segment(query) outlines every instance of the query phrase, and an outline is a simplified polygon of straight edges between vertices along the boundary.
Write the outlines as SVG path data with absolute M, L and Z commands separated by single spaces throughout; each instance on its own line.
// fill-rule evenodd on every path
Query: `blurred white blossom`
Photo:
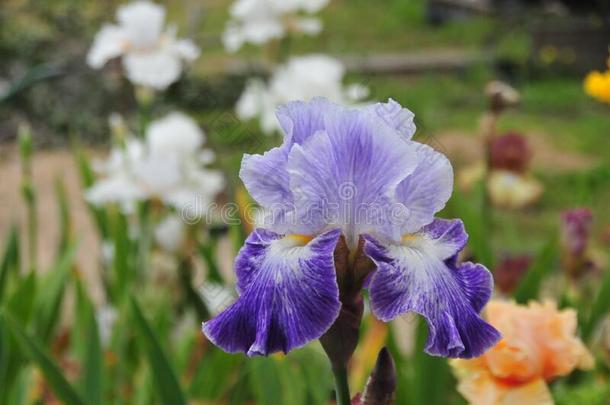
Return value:
M 197 46 L 190 40 L 176 38 L 176 28 L 172 26 L 165 27 L 165 11 L 163 7 L 148 1 L 142 0 L 122 6 L 117 10 L 116 17 L 118 24 L 105 24 L 97 34 L 87 57 L 87 61 L 90 66 L 97 69 L 101 68 L 108 60 L 121 56 L 127 78 L 134 84 L 152 88 L 158 90 L 162 90 L 179 78 L 185 61 L 190 62 L 197 58 L 200 52 Z
M 344 86 L 342 82 L 345 72 L 345 66 L 338 60 L 327 55 L 316 54 L 291 58 L 287 63 L 276 68 L 267 84 L 260 79 L 253 79 L 249 81 L 236 106 L 236 113 L 240 119 L 245 120 L 259 117 L 261 129 L 267 134 L 279 129 L 279 124 L 275 116 L 275 111 L 278 106 L 294 100 L 301 100 L 306 101 L 319 96 L 341 104 L 353 104 L 368 96 L 368 90 L 365 86 L 358 84 Z
M 195 220 L 204 215 L 214 197 L 224 186 L 224 179 L 218 171 L 207 169 L 204 166 L 213 160 L 213 152 L 201 148 L 205 139 L 204 134 L 192 119 L 180 113 L 172 113 L 165 117 L 151 123 L 146 133 L 146 140 L 140 140 L 128 135 L 121 146 L 115 147 L 106 161 L 97 163 L 94 168 L 103 176 L 86 193 L 86 200 L 95 205 L 117 203 L 127 212 L 131 211 L 136 200 L 156 199 L 173 208 L 187 220 Z
M 118 203 L 124 212 L 132 212 L 134 207 L 133 202 L 145 199 L 147 195 L 143 188 L 133 186 L 136 181 L 131 170 L 144 158 L 145 145 L 139 139 L 131 138 L 125 140 L 124 144 L 112 150 L 107 160 L 103 161 L 94 161 L 93 167 L 96 172 L 101 174 L 105 177 L 94 184 L 95 185 L 86 191 L 86 199 L 91 203 L 95 205 L 104 205 L 112 203 Z
M 487 185 L 489 196 L 494 205 L 501 208 L 514 209 L 521 209 L 531 205 L 539 199 L 543 192 L 543 187 L 541 183 L 530 174 L 520 174 L 505 170 L 493 170 L 488 176 Z
M 273 39 L 283 38 L 287 33 L 295 32 L 310 35 L 317 35 L 322 29 L 322 21 L 310 16 L 318 12 L 328 4 L 328 0 L 237 0 L 230 9 L 231 18 L 223 35 L 223 42 L 226 49 L 230 52 L 234 52 L 241 48 L 245 43 L 251 43 L 257 45 L 261 45 Z
M 169 253 L 173 253 L 179 250 L 185 240 L 185 225 L 181 218 L 177 215 L 172 214 L 165 217 L 156 227 L 154 232 L 155 238 L 159 246 Z
M 102 242 L 101 251 L 101 257 L 102 263 L 106 266 L 110 266 L 114 260 L 115 248 L 113 241 L 105 240 Z
M 114 327 L 118 317 L 118 311 L 112 306 L 108 304 L 103 305 L 96 310 L 95 316 L 97 323 L 101 343 L 103 347 L 107 347 L 110 343 Z

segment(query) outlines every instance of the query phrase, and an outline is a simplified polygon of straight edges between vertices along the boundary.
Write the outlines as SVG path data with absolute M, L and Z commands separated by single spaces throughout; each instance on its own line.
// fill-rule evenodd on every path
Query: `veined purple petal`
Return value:
M 415 169 L 417 162 L 414 148 L 394 131 L 382 123 L 381 119 L 368 111 L 341 109 L 325 116 L 325 131 L 320 131 L 306 140 L 302 145 L 295 144 L 290 151 L 287 165 L 297 218 L 294 223 L 307 226 L 304 230 L 297 228 L 297 232 L 315 234 L 329 227 L 340 227 L 352 247 L 357 243 L 359 235 L 366 232 L 382 233 L 389 238 L 399 239 L 401 227 L 408 217 L 408 211 L 396 201 L 396 187 Z
M 451 220 L 436 218 L 434 221 L 421 229 L 420 234 L 424 235 L 429 239 L 435 241 L 436 256 L 443 260 L 453 257 L 463 250 L 468 241 L 468 236 L 465 230 L 463 222 L 458 219 Z
M 319 236 L 304 245 L 296 237 L 280 235 L 263 229 L 257 229 L 249 237 L 239 253 L 235 264 L 240 296 L 237 301 L 216 317 L 203 324 L 203 331 L 212 342 L 227 352 L 244 352 L 250 356 L 265 355 L 279 351 L 287 352 L 318 338 L 327 331 L 339 314 L 340 306 L 339 295 L 334 266 L 334 250 L 340 234 L 340 230 L 333 230 Z
M 493 281 L 490 273 L 484 266 L 467 262 L 458 265 L 455 258 L 466 242 L 467 236 L 460 221 L 449 221 L 437 220 L 417 234 L 405 237 L 401 244 L 379 242 L 370 236 L 366 236 L 365 252 L 377 266 L 369 285 L 372 311 L 381 320 L 388 321 L 410 310 L 420 314 L 428 321 L 429 331 L 426 352 L 432 355 L 451 357 L 470 358 L 479 356 L 500 338 L 499 333 L 478 315 L 491 296 Z
M 288 148 L 284 147 L 276 147 L 261 155 L 244 155 L 242 161 L 239 175 L 245 186 L 252 197 L 262 206 L 268 208 L 275 205 L 282 205 L 289 204 L 292 200 L 292 194 L 289 188 L 289 179 L 288 174 L 285 168 L 288 156 Z
M 412 138 L 416 130 L 416 126 L 414 122 L 414 114 L 409 110 L 403 107 L 391 98 L 385 103 L 376 103 L 367 107 L 373 111 L 390 127 L 396 130 L 408 140 Z
M 288 103 L 278 108 L 276 114 L 285 135 L 285 144 L 290 146 L 295 143 L 301 144 L 317 132 L 325 128 L 324 120 L 324 116 L 334 110 L 343 108 L 323 98 L 315 98 L 308 102 L 296 101 Z
M 270 217 L 266 220 L 275 225 L 273 229 L 282 232 L 286 230 L 292 230 L 286 223 L 285 214 L 294 209 L 292 193 L 289 187 L 289 178 L 286 168 L 289 151 L 294 144 L 303 142 L 316 132 L 324 128 L 324 115 L 331 111 L 342 107 L 331 103 L 322 98 L 316 98 L 309 102 L 295 101 L 279 107 L 277 111 L 277 117 L 285 133 L 285 142 L 280 146 L 272 149 L 262 155 L 244 155 L 240 171 L 240 177 L 248 191 L 259 204 L 268 210 Z
M 403 226 L 402 234 L 415 232 L 434 220 L 434 215 L 443 208 L 451 196 L 453 189 L 453 170 L 451 164 L 447 158 L 427 145 L 413 142 L 416 146 L 418 162 L 417 169 L 397 186 L 397 199 L 409 209 L 409 218 Z
M 415 232 L 433 221 L 435 213 L 443 208 L 452 191 L 453 173 L 449 161 L 430 147 L 410 140 L 415 129 L 412 113 L 392 100 L 360 108 L 345 108 L 318 97 L 309 102 L 293 101 L 279 108 L 277 115 L 285 134 L 284 144 L 262 155 L 245 155 L 239 175 L 252 196 L 266 210 L 265 226 L 278 233 L 315 235 L 333 227 L 341 227 L 352 247 L 361 233 L 372 233 L 398 242 L 402 234 Z

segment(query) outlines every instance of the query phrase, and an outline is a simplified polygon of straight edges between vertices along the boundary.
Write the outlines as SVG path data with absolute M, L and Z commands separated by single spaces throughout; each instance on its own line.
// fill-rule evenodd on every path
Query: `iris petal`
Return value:
M 356 246 L 360 234 L 375 231 L 393 239 L 400 239 L 401 226 L 408 217 L 408 210 L 396 200 L 396 186 L 415 169 L 417 162 L 414 149 L 394 131 L 386 127 L 380 119 L 369 111 L 351 110 L 343 110 L 325 116 L 325 131 L 318 132 L 301 145 L 295 144 L 290 151 L 287 165 L 297 218 L 294 222 L 300 225 L 306 225 L 308 229 L 294 231 L 301 232 L 308 231 L 313 234 L 324 230 L 327 226 L 341 227 L 350 246 Z
M 299 238 L 286 237 L 263 229 L 257 229 L 249 237 L 239 253 L 235 264 L 240 296 L 237 301 L 216 317 L 203 324 L 203 331 L 210 340 L 227 352 L 243 352 L 249 355 L 266 355 L 279 351 L 287 352 L 320 337 L 332 324 L 338 315 L 341 306 L 335 272 L 333 252 L 340 234 L 339 230 L 332 230 L 315 238 L 304 246 Z
M 87 56 L 87 61 L 90 66 L 96 69 L 100 68 L 109 60 L 119 56 L 123 53 L 125 49 L 124 45 L 126 41 L 126 36 L 125 31 L 120 27 L 115 25 L 106 24 L 102 28 L 96 35 L 94 42 Z
M 418 163 L 415 171 L 399 184 L 396 191 L 397 200 L 409 208 L 410 216 L 402 228 L 402 233 L 412 233 L 429 224 L 434 220 L 434 215 L 443 208 L 451 196 L 453 189 L 453 170 L 451 164 L 447 158 L 427 145 L 413 142 L 416 146 Z
M 416 127 L 414 121 L 414 114 L 409 110 L 402 107 L 399 103 L 392 99 L 390 99 L 385 103 L 376 103 L 368 107 L 367 108 L 373 111 L 391 128 L 396 130 L 408 140 L 412 138 L 416 130 Z
M 136 52 L 128 53 L 123 57 L 123 62 L 128 79 L 133 83 L 153 88 L 159 90 L 163 90 L 179 78 L 182 68 L 182 62 L 174 53 L 171 49 L 161 48 L 150 52 L 134 53 Z
M 359 233 L 374 231 L 397 241 L 402 233 L 415 232 L 432 221 L 436 212 L 443 208 L 452 191 L 453 173 L 449 161 L 441 154 L 427 146 L 410 140 L 415 129 L 412 113 L 392 100 L 357 109 L 348 109 L 321 98 L 315 98 L 308 102 L 295 101 L 279 107 L 277 117 L 285 133 L 284 144 L 262 155 L 246 155 L 242 162 L 240 177 L 255 200 L 266 209 L 265 224 L 278 233 L 314 233 L 323 231 L 330 224 L 342 227 L 351 244 L 355 243 Z
M 289 181 L 288 174 L 285 168 L 288 155 L 288 149 L 284 147 L 276 147 L 261 155 L 244 155 L 239 175 L 251 196 L 262 206 L 266 208 L 270 208 L 277 204 L 284 204 L 292 200 L 291 192 L 289 189 Z
M 365 237 L 365 252 L 374 262 L 377 268 L 371 279 L 369 287 L 372 311 L 380 320 L 388 321 L 410 310 L 420 314 L 428 321 L 429 331 L 426 352 L 437 356 L 468 358 L 479 356 L 500 338 L 499 333 L 482 319 L 478 314 L 489 299 L 493 288 L 493 281 L 490 273 L 484 266 L 468 262 L 456 264 L 456 255 L 463 248 L 467 238 L 461 221 L 436 220 L 413 237 L 406 239 L 402 244 L 381 243 L 369 236 Z
M 257 202 L 271 213 L 270 223 L 276 224 L 275 230 L 285 231 L 282 226 L 284 215 L 292 209 L 293 198 L 289 185 L 289 178 L 286 166 L 290 149 L 296 143 L 302 143 L 316 132 L 324 128 L 324 114 L 330 110 L 340 108 L 340 107 L 321 98 L 316 98 L 309 102 L 295 101 L 282 106 L 277 110 L 277 117 L 285 134 L 285 142 L 280 146 L 272 149 L 262 155 L 244 155 L 240 171 L 240 177 L 248 191 Z
M 285 104 L 277 109 L 276 115 L 283 130 L 285 135 L 285 143 L 290 146 L 295 143 L 301 144 L 314 134 L 319 131 L 324 129 L 324 115 L 343 108 L 323 98 L 313 98 L 310 102 L 296 101 Z

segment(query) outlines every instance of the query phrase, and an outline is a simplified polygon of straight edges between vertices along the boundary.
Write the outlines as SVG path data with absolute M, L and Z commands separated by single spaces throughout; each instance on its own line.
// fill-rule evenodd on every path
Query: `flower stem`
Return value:
M 347 376 L 347 371 L 345 367 L 337 368 L 333 367 L 333 371 L 335 382 L 336 399 L 337 405 L 350 405 L 351 402 L 351 398 L 349 390 L 349 386 Z
M 137 267 L 138 277 L 146 273 L 149 267 L 149 260 L 151 251 L 153 234 L 151 219 L 152 214 L 150 201 L 144 201 L 138 205 L 138 215 L 140 230 L 138 241 Z
M 37 261 L 37 241 L 38 219 L 36 210 L 37 198 L 33 182 L 32 164 L 33 150 L 33 142 L 31 129 L 26 124 L 19 128 L 18 138 L 19 136 L 19 150 L 21 161 L 21 192 L 26 205 L 27 217 L 28 252 L 29 266 L 31 272 L 36 271 Z

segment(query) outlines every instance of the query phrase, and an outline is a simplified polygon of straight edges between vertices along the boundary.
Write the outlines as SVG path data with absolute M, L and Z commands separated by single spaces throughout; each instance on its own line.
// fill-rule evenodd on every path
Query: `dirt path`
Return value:
M 58 205 L 55 192 L 55 180 L 60 177 L 65 185 L 70 207 L 70 213 L 74 227 L 73 231 L 80 244 L 77 256 L 77 262 L 86 279 L 92 293 L 96 299 L 100 297 L 99 278 L 97 278 L 100 243 L 83 200 L 77 168 L 71 153 L 65 150 L 51 150 L 36 153 L 33 163 L 34 184 L 38 198 L 37 207 L 39 232 L 38 239 L 38 265 L 41 271 L 46 271 L 54 260 L 59 236 Z M 3 146 L 0 151 L 0 239 L 4 241 L 11 226 L 16 223 L 21 229 L 25 229 L 26 219 L 24 204 L 20 192 L 20 183 L 21 179 L 20 166 L 17 150 L 14 146 Z M 24 253 L 27 242 L 25 232 L 21 232 L 21 240 Z
M 574 152 L 569 152 L 559 149 L 553 144 L 551 136 L 544 133 L 535 132 L 527 134 L 527 140 L 534 153 L 531 164 L 534 170 L 555 174 L 590 169 L 595 166 L 598 162 L 590 156 Z M 456 131 L 446 131 L 422 140 L 449 157 L 454 165 L 468 165 L 483 158 L 483 149 L 480 140 L 475 136 Z

